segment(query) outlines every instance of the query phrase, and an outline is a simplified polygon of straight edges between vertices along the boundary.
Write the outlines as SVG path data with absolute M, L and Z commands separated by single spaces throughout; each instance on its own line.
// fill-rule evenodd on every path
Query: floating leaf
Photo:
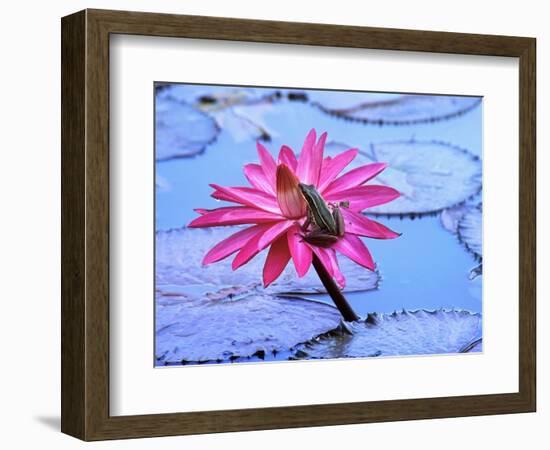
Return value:
M 155 160 L 162 161 L 177 158 L 194 156 L 204 151 L 205 147 L 214 141 L 220 131 L 214 119 L 186 103 L 181 102 L 169 97 L 156 97 L 155 121 Z
M 478 157 L 472 155 L 462 148 L 438 141 L 424 141 L 406 140 L 371 144 L 367 150 L 362 150 L 353 162 L 348 166 L 348 170 L 373 162 L 385 162 L 390 165 L 372 183 L 389 185 L 402 193 L 401 197 L 389 203 L 368 209 L 366 213 L 378 215 L 408 215 L 413 217 L 437 212 L 461 203 L 481 191 L 481 163 Z M 326 148 L 326 154 L 331 155 L 351 146 L 340 143 L 330 143 Z
M 379 104 L 393 101 L 402 97 L 402 95 L 398 94 L 378 92 L 341 91 L 327 90 L 308 90 L 303 92 L 310 103 L 322 109 L 331 110 L 341 110 L 350 108 L 362 103 Z
M 287 351 L 294 346 L 335 328 L 340 320 L 340 314 L 334 307 L 309 300 L 276 296 L 282 292 L 320 293 L 325 291 L 314 272 L 299 280 L 292 267 L 287 268 L 279 280 L 267 289 L 260 288 L 263 258 L 257 257 L 236 272 L 231 270 L 230 259 L 203 267 L 202 260 L 208 249 L 221 240 L 237 231 L 240 227 L 222 227 L 211 229 L 181 229 L 156 232 L 156 355 L 160 364 L 187 362 L 223 361 L 272 352 Z M 345 274 L 348 269 L 350 290 L 367 290 L 377 287 L 378 274 L 367 271 L 349 261 L 341 266 Z
M 468 277 L 471 281 L 481 275 L 483 271 L 482 258 L 482 212 L 481 195 L 473 197 L 474 199 L 457 206 L 443 210 L 440 216 L 442 226 L 448 231 L 458 236 L 458 239 L 470 253 L 472 253 L 479 264 L 470 270 Z
M 162 98 L 171 98 L 191 105 L 203 111 L 208 112 L 218 111 L 237 106 L 272 102 L 281 98 L 281 93 L 275 90 L 262 88 L 255 88 L 227 86 L 186 84 L 171 84 L 158 94 Z
M 294 356 L 300 359 L 366 357 L 385 356 L 460 353 L 470 351 L 481 351 L 482 315 L 465 311 L 430 311 L 420 310 L 411 312 L 406 310 L 389 314 L 370 314 L 366 320 L 343 325 L 337 329 L 299 347 L 299 354 Z
M 206 293 L 213 293 L 223 289 L 252 289 L 261 287 L 262 273 L 264 261 L 263 256 L 257 256 L 244 266 L 235 271 L 231 269 L 231 258 L 206 266 L 202 266 L 202 260 L 209 249 L 219 242 L 240 229 L 239 227 L 221 227 L 205 229 L 189 229 L 185 228 L 156 232 L 156 281 L 157 287 L 167 286 L 169 290 L 177 286 L 179 291 Z M 298 278 L 291 263 L 276 282 L 262 292 L 275 294 L 284 293 L 294 293 L 313 294 L 326 292 L 313 269 L 303 278 Z M 363 291 L 378 288 L 379 273 L 366 270 L 346 258 L 342 257 L 340 267 L 347 279 L 346 291 Z
M 335 328 L 340 321 L 340 314 L 334 307 L 309 300 L 293 298 L 284 298 L 256 293 L 240 297 L 230 297 L 214 300 L 207 299 L 191 300 L 183 298 L 165 302 L 161 299 L 157 300 L 156 316 L 156 356 L 158 364 L 177 364 L 190 362 L 229 361 L 240 358 L 290 350 L 295 345 L 312 339 Z
M 442 226 L 448 231 L 454 234 L 457 234 L 458 224 L 460 220 L 463 216 L 466 210 L 469 206 L 465 203 L 450 208 L 444 209 L 441 213 L 440 218 Z
M 457 231 L 458 238 L 465 246 L 478 260 L 482 260 L 482 206 L 480 203 L 479 205 L 468 208 L 458 222 Z
M 441 222 L 444 228 L 454 234 L 457 234 L 459 240 L 478 260 L 482 260 L 482 204 L 478 202 L 473 204 L 469 202 L 442 211 L 441 216 Z
M 271 112 L 271 105 L 263 104 L 257 105 L 235 107 L 211 113 L 216 120 L 220 128 L 228 131 L 231 135 L 235 142 L 239 143 L 257 139 L 264 141 L 270 141 L 277 133 L 265 124 L 264 114 Z
M 265 124 L 264 115 L 271 112 L 272 104 L 280 99 L 282 95 L 280 91 L 269 89 L 225 86 L 215 86 L 184 84 L 173 84 L 162 90 L 159 95 L 162 98 L 170 98 L 190 105 L 215 120 L 219 128 L 228 131 L 236 142 L 259 139 L 269 141 L 275 133 Z
M 463 114 L 478 106 L 481 102 L 481 97 L 452 96 L 442 95 L 410 95 L 378 94 L 378 99 L 373 99 L 374 93 L 359 93 L 328 91 L 312 91 L 308 96 L 313 100 L 312 104 L 325 113 L 341 118 L 366 124 L 387 125 L 408 125 L 433 122 L 450 119 Z

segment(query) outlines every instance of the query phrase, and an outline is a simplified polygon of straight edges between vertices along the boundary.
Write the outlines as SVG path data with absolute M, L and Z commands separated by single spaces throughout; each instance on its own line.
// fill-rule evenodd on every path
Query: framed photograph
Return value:
M 535 263 L 535 38 L 528 38 L 95 10 L 87 10 L 62 18 L 62 432 L 87 440 L 176 435 L 526 412 L 536 411 Z

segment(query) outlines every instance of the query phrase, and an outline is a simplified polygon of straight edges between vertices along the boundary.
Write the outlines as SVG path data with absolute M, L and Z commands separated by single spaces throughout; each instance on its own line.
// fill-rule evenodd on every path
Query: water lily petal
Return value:
M 247 179 L 252 186 L 269 194 L 275 194 L 274 186 L 270 183 L 265 174 L 262 167 L 258 164 L 251 163 L 244 166 L 244 174 Z
M 221 226 L 245 224 L 251 224 L 273 222 L 284 220 L 283 216 L 258 209 L 244 206 L 236 206 L 234 207 L 223 207 L 208 211 L 200 210 L 203 214 L 191 222 L 187 227 L 195 228 L 217 226 Z
M 237 269 L 251 260 L 255 256 L 259 253 L 258 244 L 259 238 L 261 234 L 259 234 L 252 239 L 248 241 L 248 243 L 241 249 L 232 262 L 232 271 Z
M 333 158 L 327 157 L 324 164 L 323 164 L 319 181 L 319 192 L 322 192 L 341 172 L 358 154 L 358 149 L 353 148 L 339 154 Z
M 215 190 L 211 195 L 211 197 L 217 200 L 225 201 L 243 204 L 243 202 L 238 201 L 236 198 L 221 191 L 217 190 Z
M 325 195 L 325 200 L 335 202 L 349 202 L 349 209 L 356 211 L 361 211 L 367 208 L 387 203 L 399 197 L 400 195 L 399 191 L 387 186 L 377 185 L 365 185 L 343 190 L 335 191 Z
M 394 239 L 402 235 L 390 229 L 384 225 L 361 214 L 345 208 L 340 208 L 344 219 L 346 233 L 377 239 Z
M 345 288 L 346 284 L 346 280 L 340 269 L 337 257 L 336 256 L 336 252 L 332 249 L 325 249 L 327 252 L 331 260 L 333 271 L 333 275 L 340 288 Z
M 221 200 L 231 201 L 245 205 L 258 208 L 278 214 L 281 212 L 276 199 L 272 196 L 254 188 L 246 187 L 224 187 L 214 184 L 210 184 L 215 190 L 211 197 Z
M 331 258 L 329 254 L 329 249 L 318 247 L 311 245 L 311 248 L 315 254 L 327 271 L 332 278 L 334 275 L 334 270 Z
M 248 241 L 242 248 L 236 256 L 232 263 L 232 269 L 235 270 L 248 262 L 261 251 L 263 250 L 282 234 L 288 230 L 293 224 L 293 222 L 284 220 L 283 221 L 267 226 L 264 231 L 262 231 Z
M 319 140 L 319 143 L 316 144 L 316 134 L 315 129 L 311 129 L 306 138 L 298 161 L 298 165 L 296 170 L 296 174 L 301 182 L 307 184 L 317 185 L 319 177 L 322 161 L 322 154 L 324 147 L 324 142 L 326 139 L 326 133 L 323 134 Z
M 313 251 L 327 270 L 330 275 L 335 279 L 338 284 L 342 289 L 345 287 L 346 281 L 344 276 L 340 270 L 337 259 L 335 251 L 331 248 L 324 248 L 312 246 L 311 247 Z
M 296 225 L 287 232 L 288 244 L 297 274 L 300 278 L 306 275 L 312 263 L 312 251 L 308 244 L 304 242 L 302 237 L 299 233 L 299 229 Z
M 311 171 L 312 177 L 309 181 L 309 183 L 318 186 L 323 162 L 324 149 L 327 138 L 327 134 L 325 131 L 320 137 L 317 143 L 314 148 L 313 158 L 314 166 Z
M 268 228 L 264 234 L 259 239 L 258 243 L 260 250 L 264 249 L 273 242 L 273 241 L 284 233 L 294 225 L 293 221 L 286 220 L 277 223 Z
M 297 168 L 298 162 L 294 152 L 289 146 L 283 145 L 280 150 L 279 156 L 278 158 L 279 164 L 281 163 L 285 164 L 295 172 Z
M 358 264 L 370 270 L 374 270 L 375 267 L 373 259 L 368 249 L 359 237 L 353 234 L 345 234 L 345 236 L 338 240 L 332 247 Z
M 276 177 L 276 169 L 277 165 L 273 157 L 269 151 L 259 142 L 257 142 L 257 149 L 261 165 L 265 175 L 270 185 L 275 189 Z
M 277 200 L 280 210 L 285 217 L 296 219 L 302 217 L 306 214 L 306 202 L 299 188 L 299 181 L 289 167 L 282 163 L 277 167 L 276 178 L 276 184 Z
M 333 181 L 324 191 L 324 195 L 329 195 L 341 190 L 344 190 L 359 186 L 368 181 L 376 176 L 386 168 L 388 164 L 382 163 L 374 163 L 362 166 L 355 169 L 351 170 Z
M 223 260 L 230 255 L 239 250 L 253 237 L 261 230 L 265 229 L 265 225 L 257 225 L 239 231 L 231 235 L 227 238 L 221 241 L 208 251 L 201 264 L 206 265 Z
M 327 169 L 331 162 L 333 158 L 330 156 L 325 156 L 322 163 L 321 168 L 320 183 L 323 176 L 323 172 Z
M 263 279 L 264 287 L 266 288 L 279 277 L 287 265 L 291 257 L 286 238 L 285 236 L 281 236 L 272 243 L 265 262 L 263 270 Z

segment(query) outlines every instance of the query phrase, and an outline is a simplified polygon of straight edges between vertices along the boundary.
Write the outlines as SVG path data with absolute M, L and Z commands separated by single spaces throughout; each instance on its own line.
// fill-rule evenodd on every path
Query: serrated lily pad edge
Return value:
M 470 245 L 467 241 L 463 236 L 461 232 L 461 228 L 460 224 L 468 211 L 465 211 L 458 223 L 456 234 L 459 241 L 465 248 L 468 252 L 473 255 L 473 256 L 477 262 L 482 263 L 483 259 L 483 255 L 478 253 L 478 252 L 473 250 Z M 482 202 L 476 205 L 472 205 L 472 209 L 479 209 L 482 215 Z
M 348 356 L 336 358 L 327 358 L 308 355 L 305 350 L 309 347 L 323 340 L 344 334 L 350 334 L 350 330 L 343 320 L 339 326 L 334 329 L 320 335 L 309 341 L 303 343 L 296 346 L 297 350 L 288 360 L 300 360 L 304 361 L 319 360 L 352 359 L 352 360 L 372 358 L 376 357 L 389 358 L 420 357 L 430 356 L 453 355 L 469 353 L 482 353 L 483 339 L 481 336 L 475 338 L 469 343 L 464 346 L 457 352 L 435 353 L 424 354 L 388 355 L 383 356 L 379 354 L 375 354 L 362 356 Z M 400 314 L 416 314 L 422 312 L 428 314 L 436 314 L 440 312 L 447 313 L 466 313 L 481 318 L 481 314 L 461 309 L 445 309 L 429 310 L 420 308 L 415 310 L 407 310 L 395 311 L 391 313 L 382 313 L 382 315 L 393 316 Z M 375 325 L 380 314 L 375 312 L 367 314 L 366 318 L 360 320 L 360 322 L 365 322 L 366 324 Z
M 179 103 L 182 103 L 198 112 L 198 113 L 203 115 L 212 121 L 214 128 L 214 132 L 213 137 L 209 140 L 204 142 L 201 147 L 197 150 L 193 152 L 182 153 L 164 157 L 158 158 L 156 156 L 156 138 L 157 128 L 155 124 L 155 138 L 154 140 L 155 144 L 154 148 L 155 158 L 155 162 L 159 163 L 166 162 L 174 160 L 194 158 L 203 154 L 204 154 L 207 148 L 212 145 L 216 142 L 222 130 L 221 129 L 216 119 L 209 114 L 197 108 L 193 105 L 179 100 Z M 155 109 L 156 112 L 156 106 Z
M 475 102 L 466 108 L 460 109 L 452 113 L 426 118 L 410 120 L 395 120 L 373 119 L 354 117 L 347 115 L 340 110 L 327 108 L 317 101 L 311 102 L 309 104 L 326 114 L 346 121 L 360 123 L 364 125 L 391 126 L 406 126 L 429 123 L 433 123 L 448 120 L 465 114 L 479 106 L 481 103 L 482 99 L 481 97 Z
M 234 363 L 243 363 L 254 364 L 264 362 L 314 361 L 323 361 L 348 359 L 352 360 L 376 358 L 378 357 L 387 358 L 424 357 L 447 355 L 470 354 L 482 353 L 483 343 L 483 337 L 477 337 L 457 352 L 438 353 L 413 355 L 392 355 L 382 356 L 378 354 L 368 355 L 358 357 L 352 356 L 348 356 L 336 358 L 329 358 L 309 356 L 306 352 L 307 348 L 322 340 L 327 339 L 347 333 L 350 333 L 349 326 L 343 319 L 338 326 L 307 341 L 301 342 L 291 347 L 286 351 L 273 352 L 273 354 L 269 355 L 262 351 L 258 351 L 251 355 L 239 356 L 234 355 L 226 359 L 222 359 L 195 361 L 167 362 L 158 366 L 175 367 L 191 365 L 212 365 Z M 415 314 L 421 312 L 429 314 L 435 314 L 439 312 L 450 312 L 467 313 L 481 318 L 481 314 L 460 309 L 440 309 L 435 310 L 420 309 L 395 311 L 392 313 L 382 313 L 386 315 L 409 314 Z M 375 324 L 379 313 L 374 312 L 359 320 L 370 324 Z M 289 356 L 285 359 L 276 359 L 277 354 L 288 352 Z M 291 296 L 283 295 L 282 297 L 300 298 L 301 300 L 316 301 L 298 296 Z M 155 356 L 155 361 L 161 361 L 162 357 Z

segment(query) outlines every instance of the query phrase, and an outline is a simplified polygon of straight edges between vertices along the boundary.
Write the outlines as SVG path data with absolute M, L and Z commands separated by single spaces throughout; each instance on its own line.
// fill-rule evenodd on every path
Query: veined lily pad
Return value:
M 401 197 L 389 203 L 371 208 L 365 211 L 369 214 L 381 215 L 418 216 L 437 212 L 461 203 L 481 191 L 481 163 L 479 158 L 460 148 L 447 143 L 436 141 L 422 141 L 408 140 L 376 143 L 360 153 L 348 168 L 349 170 L 362 165 L 374 162 L 385 162 L 390 165 L 371 183 L 391 186 L 401 192 Z M 335 154 L 351 146 L 340 143 L 330 143 L 326 148 L 326 155 Z
M 217 243 L 239 230 L 239 227 L 221 227 L 209 229 L 189 229 L 185 228 L 156 232 L 156 288 L 172 290 L 177 287 L 178 291 L 208 293 L 213 294 L 224 289 L 252 289 L 261 287 L 264 258 L 260 254 L 235 272 L 231 267 L 231 258 L 203 267 L 202 261 L 207 251 Z M 276 294 L 289 293 L 313 294 L 326 292 L 313 269 L 303 278 L 298 278 L 291 262 L 279 279 L 267 289 L 260 289 L 264 293 Z M 379 273 L 366 270 L 346 258 L 340 258 L 340 267 L 347 280 L 345 291 L 363 291 L 378 288 Z
M 366 124 L 385 125 L 408 125 L 433 122 L 450 119 L 463 114 L 478 106 L 482 102 L 480 97 L 451 96 L 443 95 L 412 95 L 378 94 L 380 98 L 373 100 L 373 94 L 348 93 L 324 91 L 310 93 L 314 105 L 324 112 L 337 117 Z
M 396 312 L 389 314 L 370 314 L 366 320 L 352 323 L 317 338 L 301 346 L 296 353 L 295 358 L 315 359 L 336 358 L 416 355 L 429 354 L 442 354 L 481 351 L 482 319 L 481 315 L 463 311 L 429 311 L 419 310 Z
M 169 302 L 157 301 L 156 312 L 156 337 L 155 348 L 157 364 L 176 364 L 194 362 L 230 361 L 234 359 L 289 350 L 297 344 L 306 341 L 335 328 L 340 321 L 340 314 L 334 307 L 313 301 L 294 298 L 283 298 L 257 293 L 243 296 L 212 300 L 204 298 L 197 300 L 182 299 Z
M 162 161 L 177 158 L 194 156 L 204 151 L 205 147 L 215 140 L 220 130 L 214 119 L 206 114 L 187 104 L 170 97 L 163 97 L 157 96 L 155 115 L 156 124 L 155 131 L 155 160 Z

